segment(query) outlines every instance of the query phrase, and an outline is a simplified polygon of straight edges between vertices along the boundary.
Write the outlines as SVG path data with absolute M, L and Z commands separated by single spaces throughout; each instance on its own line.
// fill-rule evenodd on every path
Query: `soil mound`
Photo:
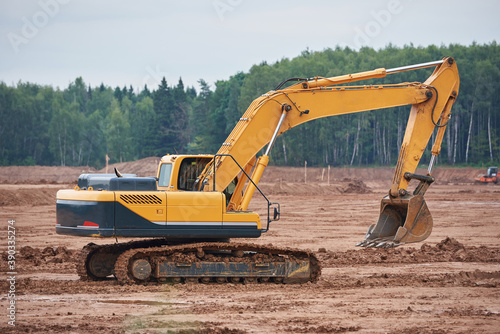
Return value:
M 55 205 L 56 201 L 57 188 L 34 188 L 32 189 L 16 189 L 18 190 L 3 189 L 0 192 L 0 206 L 30 206 L 51 205 Z
M 442 184 L 454 183 L 457 184 L 470 184 L 474 183 L 474 179 L 478 174 L 483 174 L 487 171 L 481 169 L 466 167 L 468 168 L 436 168 L 432 175 L 436 178 L 436 182 Z
M 84 167 L 74 167 L 52 166 L 7 166 L 3 167 L 0 167 L 0 184 L 47 184 L 76 183 L 79 175 L 85 173 L 93 173 L 97 172 L 94 168 L 86 166 Z
M 389 167 L 367 168 L 330 168 L 330 172 L 328 172 L 328 168 L 318 167 L 308 167 L 305 173 L 304 168 L 296 167 L 291 167 L 269 166 L 266 169 L 262 177 L 262 182 L 268 182 L 268 183 L 280 181 L 285 182 L 308 183 L 310 182 L 327 183 L 329 179 L 331 184 L 346 179 L 356 179 L 365 181 L 384 179 L 391 180 L 393 176 L 394 168 Z
M 451 238 L 447 237 L 437 244 L 436 245 L 436 249 L 438 249 L 444 251 L 446 251 L 455 252 L 466 249 L 464 245 L 453 238 Z
M 292 182 L 283 182 L 283 181 L 272 183 L 263 182 L 258 185 L 266 195 L 299 195 L 304 196 L 327 195 L 331 194 L 354 193 L 360 194 L 371 193 L 372 191 L 362 180 L 346 178 L 341 181 L 337 181 L 329 185 L 325 183 L 315 182 L 306 183 Z
M 19 253 L 20 257 L 31 262 L 36 265 L 43 263 L 56 263 L 71 262 L 75 261 L 73 251 L 67 249 L 66 247 L 62 246 L 39 248 L 34 248 L 30 246 L 25 246 L 20 249 Z
M 348 184 L 347 185 L 343 187 L 343 193 L 354 193 L 361 194 L 370 193 L 372 192 L 368 186 L 361 180 L 357 179 L 352 179 L 346 178 L 342 181 Z
M 156 176 L 159 162 L 160 162 L 160 158 L 156 157 L 148 157 L 136 161 L 132 161 L 112 164 L 108 166 L 108 173 L 113 173 L 115 167 L 123 174 L 136 174 L 140 177 L 152 176 Z M 106 169 L 104 168 L 100 170 L 99 169 L 98 173 L 106 173 Z
M 53 272 L 58 270 L 67 271 L 68 269 L 72 270 L 74 268 L 74 264 L 77 259 L 78 252 L 70 250 L 63 246 L 54 247 L 36 248 L 29 246 L 22 246 L 16 255 L 16 260 L 19 272 L 33 272 L 37 270 L 49 270 Z M 3 271 L 5 270 L 8 262 L 8 251 L 1 252 L 1 257 L 3 260 L 1 266 Z
M 286 182 L 268 183 L 263 182 L 258 185 L 266 195 L 293 195 L 310 196 L 317 195 L 338 194 L 342 192 L 342 189 L 337 185 L 330 185 L 315 183 L 298 183 L 294 182 L 290 183 Z
M 345 179 L 360 180 L 366 183 L 373 182 L 381 182 L 388 183 L 393 178 L 394 167 L 358 168 L 351 168 L 337 167 L 329 169 L 325 167 L 308 167 L 306 171 L 301 167 L 290 167 L 268 166 L 260 182 L 269 183 L 283 182 L 290 183 L 317 183 L 328 184 L 328 179 L 332 185 Z M 91 167 L 35 166 L 7 166 L 0 168 L 0 184 L 42 184 L 75 183 L 79 175 L 85 173 L 106 173 L 105 167 L 98 171 Z M 159 157 L 147 157 L 139 160 L 112 164 L 108 166 L 108 172 L 112 173 L 115 166 L 121 173 L 132 173 L 141 176 L 155 176 L 160 159 Z M 477 175 L 486 172 L 482 169 L 468 168 L 438 168 L 433 173 L 436 179 L 436 183 L 463 183 L 472 184 Z M 426 170 L 417 170 L 417 173 L 425 174 Z
M 4 166 L 0 168 L 0 184 L 53 184 L 76 183 L 80 174 L 91 173 L 105 173 L 107 169 L 96 170 L 95 168 L 86 166 L 78 167 L 54 166 Z M 157 171 L 158 165 L 160 158 L 156 157 L 148 157 L 140 160 L 113 164 L 108 166 L 108 172 L 113 174 L 114 166 L 123 173 L 131 173 L 140 176 L 155 176 Z
M 437 262 L 500 262 L 500 248 L 495 248 L 483 246 L 479 247 L 466 247 L 455 239 L 447 237 L 436 245 L 423 244 L 420 249 L 402 247 L 390 249 L 364 248 L 355 251 L 337 252 L 319 252 L 318 256 L 325 266 L 332 266 L 362 264 L 385 263 L 414 263 Z

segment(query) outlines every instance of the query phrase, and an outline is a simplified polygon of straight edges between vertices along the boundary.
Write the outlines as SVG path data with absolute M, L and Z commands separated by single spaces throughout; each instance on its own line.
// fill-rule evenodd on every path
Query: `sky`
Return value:
M 284 58 L 292 59 L 305 50 L 319 51 L 337 46 L 358 49 L 363 46 L 381 49 L 390 43 L 400 47 L 412 44 L 416 46 L 459 44 L 464 45 L 500 42 L 500 0 L 465 1 L 395 0 L 345 0 L 341 1 L 307 0 L 193 0 L 189 1 L 69 0 L 45 0 L 25 1 L 3 0 L 0 4 L 0 80 L 9 85 L 15 85 L 20 81 L 65 88 L 78 77 L 82 77 L 85 83 L 93 87 L 103 84 L 113 87 L 133 86 L 136 91 L 147 85 L 154 90 L 164 76 L 169 85 L 176 85 L 180 77 L 187 86 L 199 87 L 198 80 L 203 79 L 213 87 L 216 80 L 225 80 L 239 72 L 246 72 L 254 65 L 265 61 L 271 64 Z

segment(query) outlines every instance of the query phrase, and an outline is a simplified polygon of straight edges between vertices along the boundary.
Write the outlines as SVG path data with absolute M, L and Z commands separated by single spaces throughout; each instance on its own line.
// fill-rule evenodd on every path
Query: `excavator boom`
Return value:
M 240 172 L 240 168 L 235 161 L 247 170 L 254 170 L 252 176 L 253 183 L 247 186 L 243 196 L 235 190 L 227 210 L 246 210 L 255 189 L 254 183 L 258 183 L 269 160 L 269 152 L 277 136 L 298 125 L 316 119 L 325 117 L 406 105 L 412 106 L 389 195 L 382 202 L 381 217 L 376 225 L 372 226 L 362 246 L 394 246 L 402 243 L 421 241 L 429 235 L 432 228 L 432 219 L 423 198 L 425 191 L 433 180 L 431 173 L 435 157 L 440 153 L 442 141 L 452 106 L 458 94 L 459 82 L 458 70 L 453 58 L 445 58 L 439 61 L 390 69 L 381 69 L 330 78 L 313 78 L 281 89 L 281 85 L 276 89 L 265 94 L 254 100 L 218 151 L 219 158 L 214 169 L 213 162 L 209 165 L 202 176 L 205 190 L 224 191 Z M 407 83 L 376 85 L 348 86 L 340 85 L 362 80 L 384 77 L 389 74 L 428 67 L 435 67 L 434 73 L 423 83 Z M 414 173 L 435 128 L 439 128 L 432 150 L 432 156 L 427 175 L 417 177 Z M 420 180 L 421 184 L 412 195 L 408 193 L 407 188 L 412 179 Z M 256 160 L 256 154 L 268 144 L 265 154 Z M 247 177 L 241 177 L 236 189 L 241 190 Z M 213 182 L 213 173 L 217 174 L 215 186 Z
M 452 57 L 443 60 L 391 69 L 381 69 L 329 78 L 315 78 L 281 89 L 273 90 L 254 100 L 220 148 L 217 154 L 224 155 L 218 159 L 215 168 L 211 163 L 203 176 L 206 190 L 223 191 L 241 171 L 234 160 L 249 170 L 255 163 L 255 155 L 268 144 L 271 148 L 275 137 L 296 126 L 318 118 L 407 105 L 412 106 L 390 193 L 393 198 L 405 193 L 411 178 L 405 177 L 405 173 L 414 173 L 430 138 L 434 129 L 438 127 L 437 138 L 433 148 L 431 166 L 441 149 L 441 143 L 452 106 L 458 94 L 459 78 L 457 67 Z M 423 83 L 404 83 L 385 85 L 340 86 L 338 85 L 362 80 L 384 77 L 389 74 L 429 67 L 436 67 L 431 76 Z M 251 188 L 242 198 L 235 192 L 230 207 L 246 210 L 252 194 Z M 266 154 L 257 161 L 252 178 L 257 184 L 267 163 L 269 148 Z M 217 175 L 217 183 L 212 184 L 213 169 Z

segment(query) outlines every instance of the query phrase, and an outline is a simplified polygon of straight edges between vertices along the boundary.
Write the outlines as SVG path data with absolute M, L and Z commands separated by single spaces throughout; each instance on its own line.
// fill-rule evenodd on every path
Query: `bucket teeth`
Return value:
M 372 247 L 372 244 L 376 243 L 376 240 L 378 239 L 366 239 L 356 244 L 356 246 L 363 247 Z
M 405 243 L 401 243 L 390 240 L 390 238 L 377 238 L 373 239 L 366 239 L 356 244 L 355 246 L 359 247 L 374 248 L 393 248 L 404 244 Z
M 371 248 L 376 246 L 378 244 L 377 241 L 373 241 L 369 243 L 365 246 L 368 248 Z

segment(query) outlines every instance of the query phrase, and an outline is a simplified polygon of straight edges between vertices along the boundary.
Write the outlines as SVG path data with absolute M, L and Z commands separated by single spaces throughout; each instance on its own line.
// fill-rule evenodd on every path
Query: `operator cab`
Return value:
M 203 171 L 208 163 L 213 159 L 213 155 L 195 155 L 191 156 L 185 155 L 166 155 L 161 159 L 158 171 L 158 190 L 177 191 L 193 191 L 194 185 L 197 178 Z
M 489 167 L 487 171 L 487 176 L 490 177 L 496 177 L 498 172 L 498 167 Z

